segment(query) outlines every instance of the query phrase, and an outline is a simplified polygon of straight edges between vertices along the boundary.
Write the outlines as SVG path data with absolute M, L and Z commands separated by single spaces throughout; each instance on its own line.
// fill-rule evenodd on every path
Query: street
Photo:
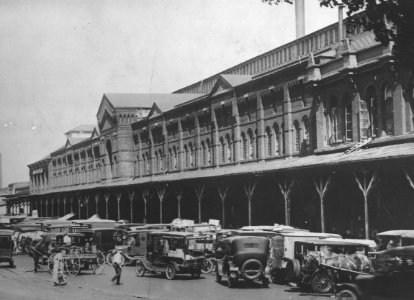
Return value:
M 102 275 L 94 275 L 91 271 L 83 270 L 79 276 L 73 277 L 68 277 L 68 285 L 56 288 L 52 283 L 52 275 L 48 273 L 46 266 L 42 266 L 42 271 L 33 274 L 33 259 L 26 255 L 15 255 L 16 269 L 11 269 L 2 263 L 0 267 L 0 299 L 42 299 L 76 300 L 85 299 L 112 299 L 116 298 L 125 300 L 130 299 L 195 299 L 199 300 L 208 299 L 293 299 L 329 299 L 330 295 L 303 294 L 295 287 L 270 284 L 268 288 L 263 288 L 258 284 L 248 284 L 240 281 L 235 289 L 228 288 L 226 282 L 222 284 L 216 283 L 214 274 L 202 275 L 200 279 L 193 279 L 188 275 L 180 275 L 174 280 L 168 280 L 161 276 L 148 274 L 144 277 L 140 278 L 136 276 L 134 267 L 128 266 L 123 267 L 121 280 L 123 284 L 118 286 L 112 284 L 110 280 L 114 273 L 113 267 L 107 265 Z

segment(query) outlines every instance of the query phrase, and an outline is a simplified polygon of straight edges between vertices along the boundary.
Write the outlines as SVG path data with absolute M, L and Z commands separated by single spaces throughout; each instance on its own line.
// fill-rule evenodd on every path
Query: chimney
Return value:
M 343 41 L 345 38 L 344 24 L 343 15 L 343 5 L 338 5 L 338 28 L 339 38 L 339 42 Z
M 304 0 L 296 0 L 295 3 L 295 9 L 296 29 L 296 37 L 297 39 L 303 37 L 305 34 L 305 11 Z

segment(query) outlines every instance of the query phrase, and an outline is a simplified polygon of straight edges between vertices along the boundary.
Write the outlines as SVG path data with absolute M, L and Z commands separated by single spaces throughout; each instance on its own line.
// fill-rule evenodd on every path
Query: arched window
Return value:
M 382 131 L 387 135 L 394 135 L 394 125 L 393 104 L 393 93 L 392 88 L 389 84 L 384 87 L 384 100 L 382 104 L 382 120 L 383 118 Z
M 173 153 L 171 148 L 169 148 L 168 153 L 168 169 L 173 169 Z
M 304 116 L 302 119 L 302 125 L 301 132 L 302 144 L 305 148 L 306 151 L 309 150 L 310 143 L 309 140 L 309 121 L 307 116 Z
M 294 130 L 294 140 L 293 138 L 294 144 L 294 151 L 298 153 L 298 151 L 299 153 L 301 148 L 300 141 L 300 128 L 299 123 L 296 119 L 293 124 Z
M 207 156 L 205 142 L 203 141 L 201 142 L 202 156 L 202 165 L 205 166 L 207 165 Z
M 339 125 L 338 108 L 338 102 L 336 98 L 335 97 L 331 97 L 329 101 L 328 107 L 329 113 L 327 117 L 328 131 L 328 141 L 330 145 L 335 144 L 339 142 L 339 129 L 340 123 Z
M 176 146 L 173 146 L 173 169 L 177 169 L 178 165 L 178 159 L 177 150 Z
M 107 140 L 106 145 L 107 155 L 108 153 L 109 162 L 112 169 L 113 166 L 113 161 L 112 152 L 112 148 L 111 141 L 109 140 Z
M 284 156 L 286 154 L 286 150 L 285 148 L 286 142 L 285 133 L 284 135 L 285 127 L 283 122 L 281 125 L 281 131 L 282 141 L 281 148 L 281 152 Z
M 248 159 L 254 159 L 254 147 L 255 143 L 253 133 L 249 128 L 248 133 Z
M 271 157 L 272 155 L 272 135 L 271 131 L 269 127 L 267 127 L 265 131 L 266 131 L 265 138 L 265 143 L 267 151 L 266 150 L 266 155 L 267 157 Z
M 281 138 L 279 127 L 277 123 L 276 122 L 273 126 L 273 132 L 275 146 L 274 151 L 275 155 L 278 156 L 281 154 L 280 145 L 281 147 L 280 136 Z
M 226 154 L 227 162 L 231 162 L 232 160 L 232 144 L 231 139 L 229 134 L 227 134 L 226 137 L 226 143 L 227 149 Z
M 160 148 L 158 152 L 159 162 L 159 171 L 162 172 L 164 168 L 163 162 L 163 158 L 161 149 Z
M 376 137 L 379 135 L 378 124 L 378 112 L 377 99 L 377 95 L 376 90 L 374 86 L 370 86 L 367 91 L 366 97 L 365 101 L 367 106 L 369 120 L 368 133 L 369 136 Z
M 190 167 L 194 167 L 195 166 L 194 161 L 194 148 L 192 143 L 189 143 L 189 161 Z
M 188 146 L 186 145 L 184 145 L 185 161 L 185 167 L 188 168 L 189 168 L 189 160 L 190 162 L 189 153 Z
M 159 152 L 155 151 L 155 169 L 157 173 L 159 170 L 159 158 L 158 153 Z
M 211 163 L 211 144 L 209 139 L 206 140 L 207 154 L 207 165 L 209 165 L 210 167 Z
M 220 145 L 220 154 L 221 152 L 220 159 L 221 157 L 220 161 L 221 163 L 225 163 L 225 143 L 223 137 L 220 137 L 220 141 L 219 139 Z
M 243 133 L 241 134 L 242 146 L 242 151 L 241 160 L 247 160 L 247 150 L 248 152 L 247 146 L 247 142 L 248 144 L 247 139 L 245 133 Z
M 351 96 L 347 93 L 345 93 L 343 98 L 344 108 L 344 132 L 345 140 L 348 141 L 352 141 L 353 137 L 352 120 L 352 103 Z

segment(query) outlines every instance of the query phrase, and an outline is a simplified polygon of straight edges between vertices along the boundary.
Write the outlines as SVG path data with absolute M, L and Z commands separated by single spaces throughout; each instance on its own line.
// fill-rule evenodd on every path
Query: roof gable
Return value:
M 153 103 L 153 106 L 152 106 L 150 111 L 148 115 L 148 118 L 150 118 L 154 116 L 156 116 L 162 113 L 162 111 L 156 103 Z
M 113 127 L 118 124 L 117 123 L 116 118 L 112 117 L 108 112 L 109 111 L 104 111 L 102 118 L 100 119 L 98 124 L 99 128 L 100 131 L 102 131 Z
M 98 131 L 96 127 L 94 127 L 94 128 L 91 135 L 91 139 L 93 139 L 99 137 L 99 135 Z
M 219 77 L 210 92 L 210 96 L 224 92 L 230 90 L 251 80 L 251 76 L 249 75 L 242 75 L 224 74 L 220 74 Z

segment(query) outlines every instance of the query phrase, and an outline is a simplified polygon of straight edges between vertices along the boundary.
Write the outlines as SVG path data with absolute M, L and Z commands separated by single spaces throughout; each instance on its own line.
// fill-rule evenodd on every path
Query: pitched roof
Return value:
M 118 94 L 108 93 L 104 95 L 112 105 L 116 108 L 127 108 L 125 107 L 134 108 L 142 107 L 151 108 L 155 102 L 163 112 L 173 109 L 172 108 L 176 105 L 186 101 L 200 97 L 203 94 Z
M 251 80 L 253 76 L 249 75 L 245 75 L 231 74 L 220 74 L 220 76 L 224 79 L 233 87 L 235 87 L 243 84 Z
M 92 132 L 96 126 L 93 124 L 82 124 L 72 129 L 65 133 L 74 132 Z

